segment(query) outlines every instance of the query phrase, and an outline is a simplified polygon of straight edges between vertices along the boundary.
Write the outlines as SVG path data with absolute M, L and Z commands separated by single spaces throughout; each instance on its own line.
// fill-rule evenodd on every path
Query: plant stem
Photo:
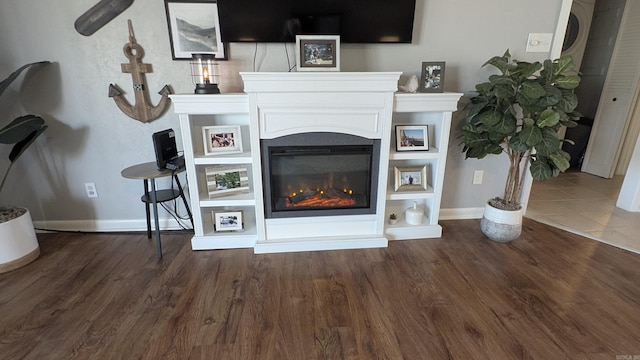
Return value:
M 10 162 L 8 167 L 7 170 L 6 170 L 1 183 L 0 184 L 0 194 L 4 186 L 6 180 L 13 164 L 13 162 Z
M 510 162 L 503 200 L 510 204 L 519 204 L 519 200 L 522 187 L 523 174 L 525 173 L 521 167 L 522 160 L 525 154 L 521 152 L 509 148 L 508 153 Z

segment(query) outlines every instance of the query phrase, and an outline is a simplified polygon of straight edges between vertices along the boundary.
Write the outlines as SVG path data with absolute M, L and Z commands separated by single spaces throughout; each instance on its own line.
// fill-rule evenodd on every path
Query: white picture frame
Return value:
M 241 126 L 202 126 L 204 153 L 205 156 L 214 155 L 238 153 L 242 153 L 243 151 L 241 132 Z
M 243 210 L 225 210 L 223 211 L 212 211 L 212 218 L 214 225 L 214 232 L 219 232 L 240 231 L 244 230 L 243 223 Z
M 428 125 L 396 125 L 395 129 L 396 137 L 396 151 L 400 152 L 405 151 L 429 151 L 429 142 Z
M 296 35 L 296 63 L 297 71 L 340 71 L 340 35 Z

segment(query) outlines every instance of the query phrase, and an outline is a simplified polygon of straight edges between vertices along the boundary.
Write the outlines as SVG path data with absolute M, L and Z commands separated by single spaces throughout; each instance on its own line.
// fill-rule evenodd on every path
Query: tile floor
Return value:
M 635 252 L 640 254 L 640 212 L 628 212 L 615 206 L 618 194 L 623 181 L 623 176 L 617 176 L 612 179 L 606 179 L 576 171 L 562 174 L 558 177 L 542 183 L 534 183 L 531 192 L 529 203 L 525 217 L 622 248 Z

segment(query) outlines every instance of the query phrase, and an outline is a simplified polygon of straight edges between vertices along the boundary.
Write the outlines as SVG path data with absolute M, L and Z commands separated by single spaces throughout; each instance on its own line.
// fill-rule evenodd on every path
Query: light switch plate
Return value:
M 553 33 L 529 33 L 527 43 L 526 52 L 549 52 L 551 48 L 551 44 L 553 37 Z

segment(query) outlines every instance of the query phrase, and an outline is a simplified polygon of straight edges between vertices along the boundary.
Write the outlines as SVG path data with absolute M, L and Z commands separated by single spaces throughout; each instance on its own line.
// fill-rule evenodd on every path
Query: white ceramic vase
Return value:
M 22 216 L 0 224 L 0 273 L 10 271 L 25 265 L 35 260 L 39 255 L 40 251 L 31 216 L 28 210 Z
M 486 203 L 483 217 L 481 221 L 481 230 L 489 239 L 500 242 L 508 242 L 514 240 L 520 236 L 522 228 L 522 218 L 523 214 L 522 209 L 518 210 L 501 210 Z
M 408 224 L 413 225 L 419 225 L 423 223 L 424 217 L 424 210 L 420 207 L 417 206 L 417 202 L 414 202 L 413 206 L 406 209 L 405 214 L 405 219 Z

